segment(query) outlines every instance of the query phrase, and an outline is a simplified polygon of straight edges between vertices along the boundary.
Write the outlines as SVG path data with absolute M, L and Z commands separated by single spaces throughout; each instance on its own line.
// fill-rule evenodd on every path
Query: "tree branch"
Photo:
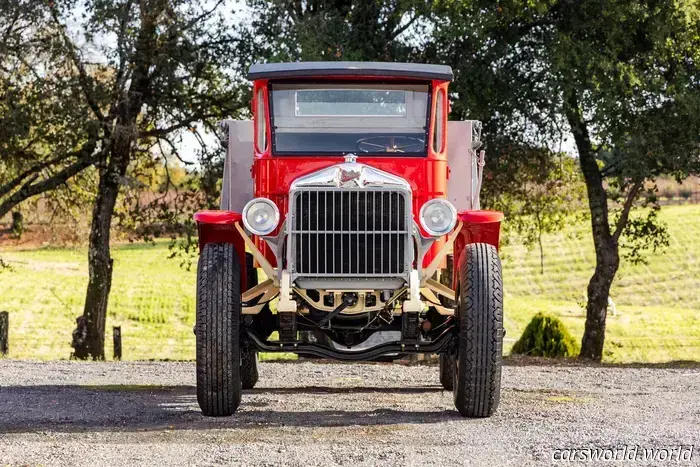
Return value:
M 184 120 L 165 128 L 158 128 L 141 133 L 143 137 L 161 137 L 169 134 L 174 131 L 188 127 L 194 123 L 194 122 L 217 117 L 218 114 L 201 114 L 193 115 L 189 117 Z
M 389 35 L 389 40 L 393 40 L 405 31 L 419 19 L 420 15 L 417 11 L 412 18 L 404 25 L 399 27 L 395 30 Z
M 133 0 L 128 0 L 124 6 L 124 10 L 120 18 L 119 25 L 119 35 L 117 41 L 117 49 L 119 60 L 118 68 L 115 79 L 113 93 L 115 100 L 119 100 L 121 98 L 120 91 L 127 75 L 126 71 L 127 61 L 127 54 L 125 48 L 126 29 L 128 22 L 132 5 L 133 5 Z
M 16 188 L 29 177 L 55 164 L 73 157 L 74 153 L 70 155 L 63 155 L 33 166 L 23 172 L 10 181 L 1 186 L 0 187 L 0 198 L 6 195 Z M 18 155 L 20 158 L 26 154 L 20 153 Z M 35 181 L 38 175 L 33 178 Z
M 617 221 L 615 230 L 613 234 L 614 241 L 617 241 L 621 235 L 627 223 L 632 206 L 643 185 L 643 180 L 637 180 L 632 186 L 627 195 L 620 217 Z
M 89 106 L 99 121 L 104 122 L 105 118 L 101 111 L 99 106 L 92 93 L 92 88 L 90 85 L 90 78 L 87 73 L 82 62 L 79 59 L 74 45 L 70 39 L 67 36 L 64 25 L 59 20 L 55 5 L 52 4 L 51 13 L 54 20 L 63 40 L 72 62 L 76 67 L 78 71 L 78 77 L 81 88 Z
M 93 155 L 97 144 L 97 139 L 93 139 L 84 144 L 79 152 L 80 158 L 74 163 L 46 179 L 38 183 L 33 183 L 35 178 L 26 183 L 17 191 L 0 204 L 0 219 L 18 204 L 29 198 L 56 188 L 85 169 L 97 162 L 106 148 Z

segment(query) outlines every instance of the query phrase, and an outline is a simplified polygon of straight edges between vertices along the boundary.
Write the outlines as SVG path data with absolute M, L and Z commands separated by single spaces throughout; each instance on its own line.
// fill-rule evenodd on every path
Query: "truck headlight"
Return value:
M 247 203 L 244 208 L 242 214 L 242 219 L 247 230 L 256 235 L 266 235 L 270 233 L 277 227 L 280 217 L 278 208 L 271 200 L 264 198 L 255 198 Z
M 457 218 L 457 213 L 455 207 L 448 201 L 444 199 L 432 199 L 423 205 L 420 211 L 419 217 L 421 225 L 428 234 L 436 237 L 445 235 L 452 231 L 456 224 Z

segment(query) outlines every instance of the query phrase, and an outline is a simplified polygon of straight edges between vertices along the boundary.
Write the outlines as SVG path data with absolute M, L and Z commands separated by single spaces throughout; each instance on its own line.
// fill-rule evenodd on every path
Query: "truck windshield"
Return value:
M 271 89 L 273 152 L 277 154 L 345 154 L 350 153 L 380 155 L 390 154 L 419 156 L 426 154 L 427 142 L 429 88 L 427 84 L 272 84 Z

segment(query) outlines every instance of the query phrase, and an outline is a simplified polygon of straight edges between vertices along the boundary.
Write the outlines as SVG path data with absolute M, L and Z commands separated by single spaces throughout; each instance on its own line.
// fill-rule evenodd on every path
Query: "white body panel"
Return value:
M 253 122 L 249 120 L 227 120 L 220 123 L 228 135 L 227 151 L 224 172 L 221 205 L 222 210 L 241 212 L 247 202 L 253 198 L 253 179 L 251 173 L 251 168 L 253 164 Z
M 447 183 L 447 196 L 449 201 L 453 203 L 457 211 L 474 210 L 480 209 L 479 196 L 478 192 L 480 187 L 478 161 L 479 156 L 478 149 L 481 144 L 481 122 L 473 120 L 466 121 L 448 121 L 447 130 L 448 141 L 447 145 L 448 157 L 448 165 L 450 169 L 450 176 Z

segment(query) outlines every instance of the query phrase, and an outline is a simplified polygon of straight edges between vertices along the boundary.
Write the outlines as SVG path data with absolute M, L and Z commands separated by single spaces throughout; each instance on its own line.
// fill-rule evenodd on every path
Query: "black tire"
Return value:
M 452 391 L 454 387 L 454 376 L 455 356 L 447 354 L 439 354 L 439 366 L 440 382 L 445 390 Z
M 232 244 L 210 244 L 203 247 L 198 266 L 197 306 L 196 328 L 197 378 L 197 398 L 202 412 L 207 416 L 231 416 L 240 405 L 242 390 L 240 364 L 240 337 L 239 333 L 241 310 L 240 287 L 240 261 Z
M 496 248 L 488 244 L 478 243 L 468 245 L 462 254 L 459 263 L 459 288 L 457 309 L 458 319 L 458 349 L 454 374 L 454 401 L 457 409 L 464 417 L 489 417 L 496 411 L 500 398 L 503 333 L 503 291 L 501 265 Z
M 259 379 L 258 366 L 258 352 L 248 346 L 241 351 L 241 374 L 242 388 L 245 390 L 254 388 Z M 247 289 L 251 289 L 259 284 L 257 270 L 254 266 L 254 256 L 250 253 L 246 252 L 246 267 Z
M 241 351 L 241 375 L 242 389 L 246 390 L 249 389 L 253 389 L 259 379 L 258 366 L 258 352 L 252 349 L 248 348 Z

